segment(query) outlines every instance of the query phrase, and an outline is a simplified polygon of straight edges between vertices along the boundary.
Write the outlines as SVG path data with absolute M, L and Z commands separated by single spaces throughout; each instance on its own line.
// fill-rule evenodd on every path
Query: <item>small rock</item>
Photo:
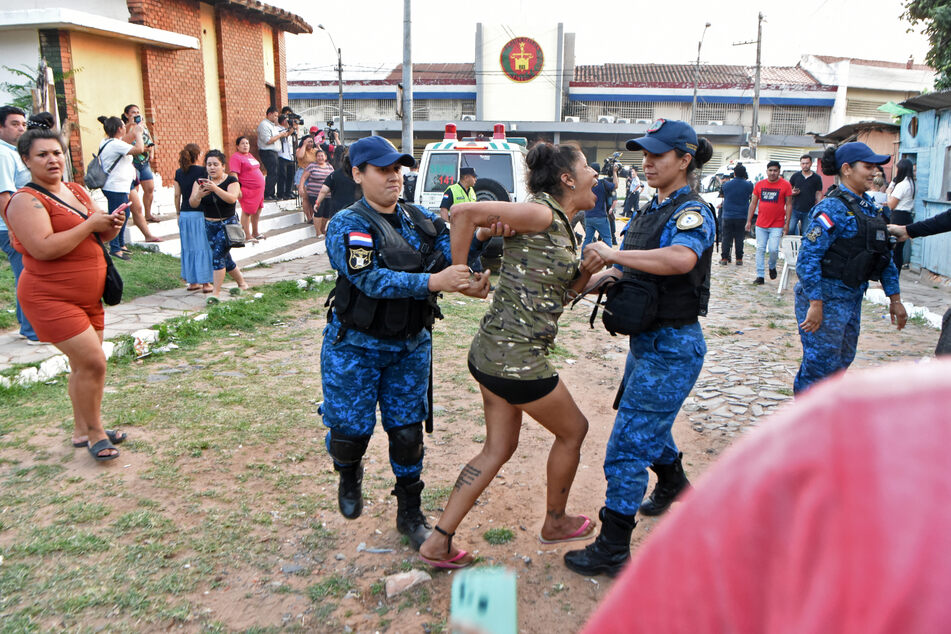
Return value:
M 759 393 L 759 396 L 762 398 L 768 399 L 776 401 L 783 401 L 788 399 L 791 397 L 772 391 L 764 391 Z
M 724 393 L 730 396 L 739 397 L 748 396 L 752 396 L 755 394 L 753 390 L 745 386 L 739 386 L 737 387 L 731 388 L 723 390 Z
M 764 411 L 762 406 L 754 403 L 750 408 L 753 415 L 758 417 L 763 415 Z
M 345 555 L 342 553 L 338 553 L 335 555 L 335 559 L 339 561 L 345 559 Z
M 408 572 L 394 574 L 385 578 L 385 587 L 387 599 L 393 597 L 415 586 L 425 582 L 431 580 L 431 576 L 427 573 L 423 571 L 414 569 Z
M 297 564 L 289 564 L 282 566 L 282 572 L 286 574 L 294 574 L 302 571 L 305 568 L 301 565 Z
M 153 383 L 167 381 L 170 377 L 169 375 L 161 374 L 150 374 L 146 379 L 146 383 Z

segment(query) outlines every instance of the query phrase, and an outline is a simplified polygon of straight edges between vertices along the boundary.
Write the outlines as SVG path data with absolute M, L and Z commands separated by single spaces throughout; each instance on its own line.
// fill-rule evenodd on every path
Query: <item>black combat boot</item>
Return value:
M 593 576 L 604 573 L 611 577 L 616 576 L 630 559 L 630 545 L 631 535 L 636 523 L 633 515 L 622 515 L 602 506 L 600 513 L 601 527 L 597 539 L 582 550 L 569 551 L 564 556 L 565 565 L 573 571 L 586 576 Z
M 657 482 L 648 499 L 641 503 L 639 510 L 642 515 L 649 516 L 656 516 L 665 512 L 680 493 L 689 486 L 689 482 L 685 475 L 682 464 L 682 453 L 680 453 L 675 461 L 668 465 L 652 464 L 650 468 L 657 476 Z
M 396 524 L 398 531 L 408 537 L 413 548 L 418 551 L 420 546 L 431 534 L 431 527 L 427 522 L 421 510 L 421 493 L 425 485 L 423 481 L 419 480 L 409 484 L 403 484 L 398 481 L 391 494 L 396 496 L 398 505 Z
M 361 515 L 363 506 L 362 493 L 363 466 L 361 461 L 354 465 L 342 466 L 334 465 L 335 470 L 339 472 L 340 476 L 338 487 L 338 504 L 341 514 L 348 519 L 356 519 Z

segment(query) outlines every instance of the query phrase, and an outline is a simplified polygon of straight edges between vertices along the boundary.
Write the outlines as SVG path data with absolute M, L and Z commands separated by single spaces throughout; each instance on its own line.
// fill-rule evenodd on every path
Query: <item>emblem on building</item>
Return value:
M 505 75 L 512 80 L 518 82 L 526 82 L 532 80 L 540 74 L 544 64 L 544 56 L 541 48 L 535 40 L 525 37 L 519 37 L 511 40 L 503 46 L 500 58 L 500 65 Z

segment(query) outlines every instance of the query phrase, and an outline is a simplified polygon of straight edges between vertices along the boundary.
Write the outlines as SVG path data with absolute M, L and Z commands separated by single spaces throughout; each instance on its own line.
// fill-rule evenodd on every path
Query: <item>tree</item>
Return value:
M 951 0 L 906 0 L 904 4 L 905 10 L 901 18 L 908 20 L 914 26 L 924 24 L 924 32 L 929 39 L 930 49 L 926 57 L 926 62 L 937 71 L 938 75 L 935 88 L 941 90 L 951 89 Z

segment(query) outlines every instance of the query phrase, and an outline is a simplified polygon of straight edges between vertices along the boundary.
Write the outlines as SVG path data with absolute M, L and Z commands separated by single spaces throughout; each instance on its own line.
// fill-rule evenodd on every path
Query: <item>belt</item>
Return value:
M 698 322 L 698 317 L 694 316 L 694 317 L 678 319 L 656 319 L 648 330 L 653 331 L 666 327 L 679 328 L 693 324 Z

